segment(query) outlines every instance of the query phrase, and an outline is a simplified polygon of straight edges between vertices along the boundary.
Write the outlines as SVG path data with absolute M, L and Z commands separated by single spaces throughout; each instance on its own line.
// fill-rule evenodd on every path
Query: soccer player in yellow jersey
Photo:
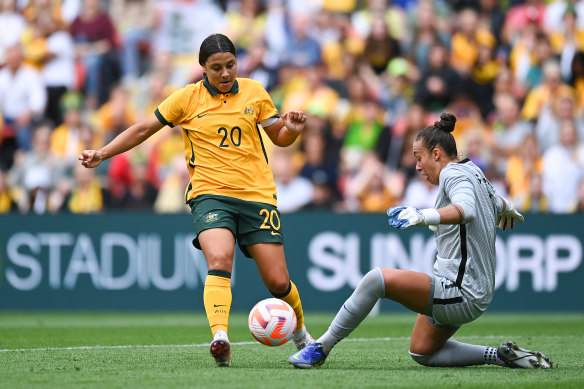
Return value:
M 214 338 L 209 349 L 218 366 L 229 366 L 231 357 L 227 329 L 232 295 L 230 282 L 236 241 L 245 255 L 254 259 L 262 279 L 273 296 L 282 299 L 292 306 L 297 316 L 297 326 L 293 339 L 297 348 L 301 349 L 314 341 L 304 326 L 303 312 L 298 290 L 290 280 L 284 253 L 282 232 L 275 185 L 260 133 L 259 124 L 274 144 L 283 147 L 292 144 L 303 130 L 307 117 L 302 111 L 292 111 L 279 115 L 269 95 L 258 81 L 237 77 L 236 51 L 232 42 L 223 34 L 214 34 L 204 40 L 200 47 L 199 61 L 204 71 L 204 80 L 177 90 L 163 101 L 151 116 L 128 128 L 100 150 L 84 150 L 79 157 L 83 166 L 92 169 L 108 158 L 133 148 L 165 126 L 180 126 L 183 131 L 186 161 L 191 178 L 185 194 L 185 201 L 190 205 L 194 219 L 196 237 L 192 243 L 203 251 L 209 268 L 204 289 L 204 305 Z

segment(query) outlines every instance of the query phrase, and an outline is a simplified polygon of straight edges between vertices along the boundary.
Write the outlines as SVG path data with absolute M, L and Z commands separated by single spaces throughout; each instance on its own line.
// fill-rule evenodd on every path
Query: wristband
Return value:
M 424 219 L 424 224 L 427 225 L 435 225 L 440 224 L 440 220 L 441 218 L 439 213 L 436 209 L 432 208 L 427 208 L 429 209 L 424 209 L 420 210 L 421 213 Z

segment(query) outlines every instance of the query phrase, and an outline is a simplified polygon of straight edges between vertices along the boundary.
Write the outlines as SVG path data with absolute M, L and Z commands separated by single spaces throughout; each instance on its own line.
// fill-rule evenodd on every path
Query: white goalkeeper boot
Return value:
M 519 347 L 514 343 L 509 341 L 510 342 L 503 342 L 498 349 L 499 357 L 508 364 L 508 366 L 512 368 L 531 369 L 553 369 L 553 364 L 548 357 L 544 356 L 541 352 L 537 352 L 523 349 Z

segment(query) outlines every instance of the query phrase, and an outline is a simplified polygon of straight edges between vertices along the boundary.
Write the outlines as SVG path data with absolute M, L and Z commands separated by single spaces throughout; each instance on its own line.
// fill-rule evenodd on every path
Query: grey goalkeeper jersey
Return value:
M 455 283 L 476 304 L 485 309 L 491 301 L 494 293 L 496 256 L 495 252 L 496 204 L 496 195 L 495 190 L 479 168 L 468 159 L 455 163 L 450 163 L 442 169 L 439 179 L 439 193 L 436 202 L 436 208 L 441 208 L 453 204 L 460 205 L 465 212 L 465 218 L 474 215 L 474 220 L 457 225 L 439 225 L 436 232 L 437 256 L 433 271 L 435 275 L 445 277 Z

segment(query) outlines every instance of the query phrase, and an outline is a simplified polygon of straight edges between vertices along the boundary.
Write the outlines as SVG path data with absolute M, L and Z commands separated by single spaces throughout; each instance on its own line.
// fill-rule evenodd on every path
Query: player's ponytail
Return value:
M 218 53 L 224 53 L 228 52 L 233 54 L 235 57 L 236 53 L 236 49 L 232 41 L 226 36 L 222 34 L 212 34 L 205 39 L 202 43 L 200 47 L 199 54 L 199 65 L 204 66 L 208 58 L 212 55 Z
M 457 148 L 455 140 L 451 133 L 454 131 L 456 121 L 456 117 L 450 113 L 442 113 L 440 116 L 440 120 L 435 122 L 434 125 L 426 127 L 416 136 L 416 141 L 423 140 L 426 147 L 431 152 L 436 146 L 440 146 L 449 157 L 454 158 L 458 156 Z

